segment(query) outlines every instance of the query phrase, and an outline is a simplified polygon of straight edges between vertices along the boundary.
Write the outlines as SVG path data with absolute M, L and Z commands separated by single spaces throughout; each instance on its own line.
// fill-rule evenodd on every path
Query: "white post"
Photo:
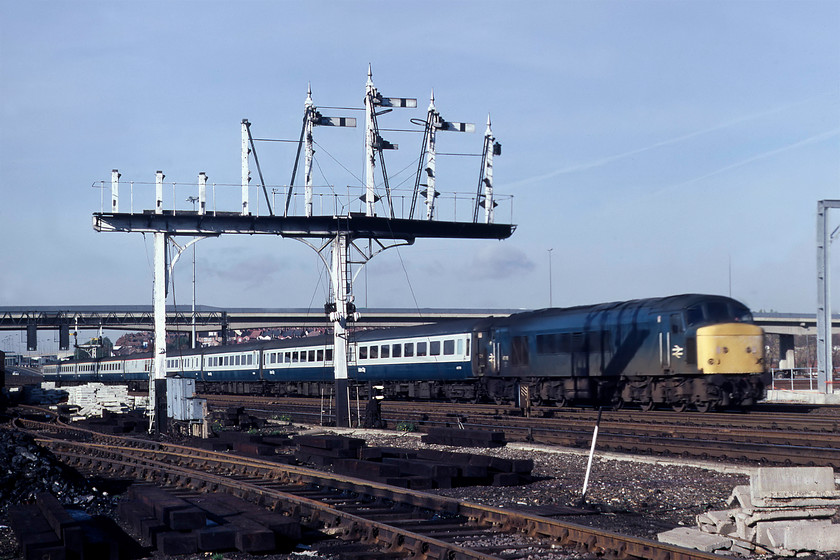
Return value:
M 241 215 L 249 215 L 249 184 L 250 180 L 249 159 L 250 150 L 249 145 L 248 129 L 249 123 L 247 119 L 243 119 L 241 126 L 242 141 L 241 156 L 241 178 L 242 202 Z
M 156 197 L 155 214 L 163 214 L 163 180 L 165 176 L 162 171 L 158 170 L 156 173 Z
M 439 115 L 434 106 L 434 92 L 432 91 L 428 113 L 427 121 L 429 125 L 429 129 L 427 139 L 427 161 L 425 169 L 427 176 L 426 202 L 427 208 L 427 220 L 433 219 L 436 194 L 435 185 L 436 161 L 436 134 Z
M 314 116 L 314 108 L 311 96 L 311 85 L 308 89 L 307 98 L 305 104 L 305 153 L 304 167 L 305 185 L 305 213 L 307 217 L 312 217 L 312 182 L 311 175 L 312 163 L 314 154 L 312 133 Z
M 112 203 L 111 212 L 115 214 L 119 212 L 119 206 L 118 202 L 119 198 L 119 182 L 120 174 L 117 169 L 112 169 Z
M 366 192 L 365 196 L 366 216 L 375 216 L 375 155 L 374 148 L 375 134 L 373 121 L 375 109 L 374 100 L 377 93 L 372 81 L 372 72 L 369 64 L 368 76 L 366 87 L 365 105 L 366 111 L 365 152 L 366 174 Z
M 348 312 L 348 302 L 349 298 L 347 260 L 347 234 L 338 232 L 333 242 L 332 251 L 332 284 L 335 304 L 336 308 L 331 317 L 334 329 L 334 350 L 333 354 L 335 386 L 336 390 L 336 425 L 342 427 L 350 427 L 350 415 L 347 352 L 347 332 L 346 327 Z
M 161 397 L 165 397 L 166 363 L 166 312 L 165 305 L 168 280 L 167 276 L 166 257 L 167 234 L 163 232 L 154 232 L 154 286 L 153 290 L 154 310 L 154 368 L 150 380 L 149 389 L 150 411 L 150 432 L 156 432 L 164 421 L 166 416 L 165 401 L 162 408 L 160 404 Z M 164 395 L 157 395 L 159 389 L 163 389 Z
M 198 203 L 199 201 L 198 214 L 200 215 L 204 215 L 206 211 L 206 190 L 207 176 L 205 172 L 199 172 L 199 188 Z
M 493 172 L 494 138 L 491 128 L 490 116 L 488 115 L 486 132 L 485 133 L 485 146 L 486 152 L 484 174 L 484 185 L 485 223 L 493 223 L 494 217 L 493 182 Z

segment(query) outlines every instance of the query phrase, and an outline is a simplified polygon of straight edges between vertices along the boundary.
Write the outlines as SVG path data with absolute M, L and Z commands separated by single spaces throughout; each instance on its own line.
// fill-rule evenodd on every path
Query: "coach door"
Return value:
M 473 335 L 473 364 L 474 370 L 477 375 L 496 375 L 498 372 L 498 358 L 499 354 L 498 341 L 494 338 L 490 329 L 475 331 Z

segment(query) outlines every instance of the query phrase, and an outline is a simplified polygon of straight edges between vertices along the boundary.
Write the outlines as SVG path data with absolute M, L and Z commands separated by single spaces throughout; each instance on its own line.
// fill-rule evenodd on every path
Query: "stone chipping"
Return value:
M 630 459 L 617 454 L 596 453 L 586 498 L 587 504 L 602 514 L 562 517 L 567 521 L 654 540 L 657 534 L 676 528 L 696 528 L 696 515 L 728 509 L 733 488 L 749 484 L 750 466 L 733 467 L 722 463 L 706 463 L 698 466 L 695 462 L 649 458 Z M 577 450 L 511 444 L 502 448 L 470 450 L 511 459 L 533 459 L 535 481 L 515 488 L 485 486 L 432 490 L 436 493 L 493 506 L 527 510 L 531 507 L 573 505 L 579 501 L 588 455 Z M 19 467 L 29 462 L 28 454 L 43 458 L 49 454 L 25 436 L 10 430 L 0 430 L 0 463 L 3 467 L 0 483 L 4 489 L 9 485 L 17 494 L 0 494 L 0 504 L 36 492 L 35 488 L 27 490 L 25 485 L 32 484 L 42 491 L 45 484 L 67 485 L 66 495 L 72 504 L 75 499 L 84 509 L 105 510 L 114 499 L 93 489 L 89 483 L 75 479 L 73 473 L 64 473 L 54 464 L 12 469 L 5 468 L 16 454 L 24 458 L 15 460 Z M 420 447 L 453 450 L 449 447 L 423 444 L 417 434 L 359 430 L 329 431 L 364 438 L 369 446 Z M 10 532 L 0 527 L 0 560 L 15 558 L 15 544 Z M 559 550 L 548 554 L 543 550 L 523 557 L 554 559 L 593 558 L 579 552 Z M 271 555 L 261 560 L 303 558 L 334 558 L 338 556 L 312 551 L 301 550 L 289 555 Z M 329 432 L 290 425 L 289 430 L 298 433 Z M 225 553 L 225 558 L 231 560 L 249 559 L 247 555 Z M 182 560 L 198 560 L 204 556 L 186 556 Z M 0 526 L 6 524 L 0 509 Z M 16 451 L 23 444 L 26 454 Z M 832 558 L 830 553 L 816 558 Z

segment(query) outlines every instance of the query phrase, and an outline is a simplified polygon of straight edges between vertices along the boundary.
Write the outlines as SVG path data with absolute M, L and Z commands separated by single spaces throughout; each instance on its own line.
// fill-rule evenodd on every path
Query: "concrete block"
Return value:
M 747 521 L 750 517 L 747 513 L 741 512 L 736 512 L 735 515 L 736 530 L 734 536 L 745 541 L 754 542 L 755 533 L 756 531 L 754 526 L 748 524 Z
M 728 550 L 732 544 L 732 539 L 725 537 L 702 532 L 697 529 L 685 527 L 679 527 L 669 531 L 657 534 L 657 538 L 659 542 L 699 550 L 705 552 L 713 552 L 717 550 Z
M 762 522 L 785 520 L 829 519 L 836 513 L 836 509 L 826 509 L 812 508 L 796 509 L 793 508 L 789 509 L 766 509 L 754 510 L 753 514 L 748 516 L 745 520 L 747 525 L 755 525 Z
M 697 516 L 698 524 L 708 524 L 714 527 L 714 531 L 708 531 L 723 534 L 727 534 L 734 533 L 736 529 L 735 514 L 738 510 L 724 510 L 720 511 L 709 511 Z
M 731 508 L 740 508 L 743 510 L 750 510 L 753 508 L 751 498 L 751 491 L 749 485 L 739 485 L 734 488 L 732 493 L 727 502 L 727 505 Z
M 761 506 L 759 502 L 768 499 L 805 498 L 840 498 L 840 493 L 836 489 L 833 469 L 829 467 L 764 467 L 757 469 L 751 480 L 751 499 L 754 506 Z
M 808 551 L 823 552 L 840 551 L 840 525 L 836 524 L 830 524 L 818 525 L 819 522 L 809 522 L 796 526 L 789 526 L 784 528 L 784 536 L 783 547 L 789 550 L 796 551 Z
M 814 526 L 823 527 L 827 525 L 831 525 L 830 520 L 819 520 L 815 521 L 803 520 L 784 520 L 780 521 L 768 521 L 757 523 L 756 528 L 755 543 L 766 547 L 774 548 L 785 547 L 785 532 L 790 529 L 794 531 L 805 530 L 807 526 L 813 524 Z

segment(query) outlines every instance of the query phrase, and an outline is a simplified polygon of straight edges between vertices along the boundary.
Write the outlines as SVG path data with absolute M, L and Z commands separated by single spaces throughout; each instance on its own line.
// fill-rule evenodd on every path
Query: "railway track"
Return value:
M 510 510 L 481 505 L 285 464 L 137 438 L 126 438 L 102 434 L 54 422 L 18 420 L 17 427 L 33 434 L 39 442 L 68 464 L 82 471 L 143 480 L 196 492 L 226 492 L 298 518 L 309 528 L 325 530 L 347 541 L 362 542 L 381 550 L 421 558 L 466 559 L 514 558 L 517 550 L 537 550 L 540 555 L 562 557 L 564 548 L 620 558 L 668 560 L 711 560 L 719 556 Z
M 782 465 L 822 466 L 840 466 L 840 416 L 763 412 L 714 414 L 628 411 L 604 411 L 599 429 L 598 449 L 657 455 L 673 455 L 696 458 L 758 462 Z M 381 414 L 391 428 L 401 424 L 422 431 L 431 427 L 447 426 L 504 431 L 508 441 L 524 441 L 542 444 L 588 448 L 598 412 L 590 409 L 533 409 L 530 417 L 524 417 L 518 409 L 509 406 L 433 403 L 385 402 Z M 208 396 L 210 403 L 216 406 L 236 404 L 247 406 L 250 412 L 270 416 L 279 414 L 302 422 L 317 423 L 332 419 L 328 411 L 322 410 L 321 403 L 308 399 L 282 399 L 267 397 L 235 397 L 235 401 L 226 396 Z

